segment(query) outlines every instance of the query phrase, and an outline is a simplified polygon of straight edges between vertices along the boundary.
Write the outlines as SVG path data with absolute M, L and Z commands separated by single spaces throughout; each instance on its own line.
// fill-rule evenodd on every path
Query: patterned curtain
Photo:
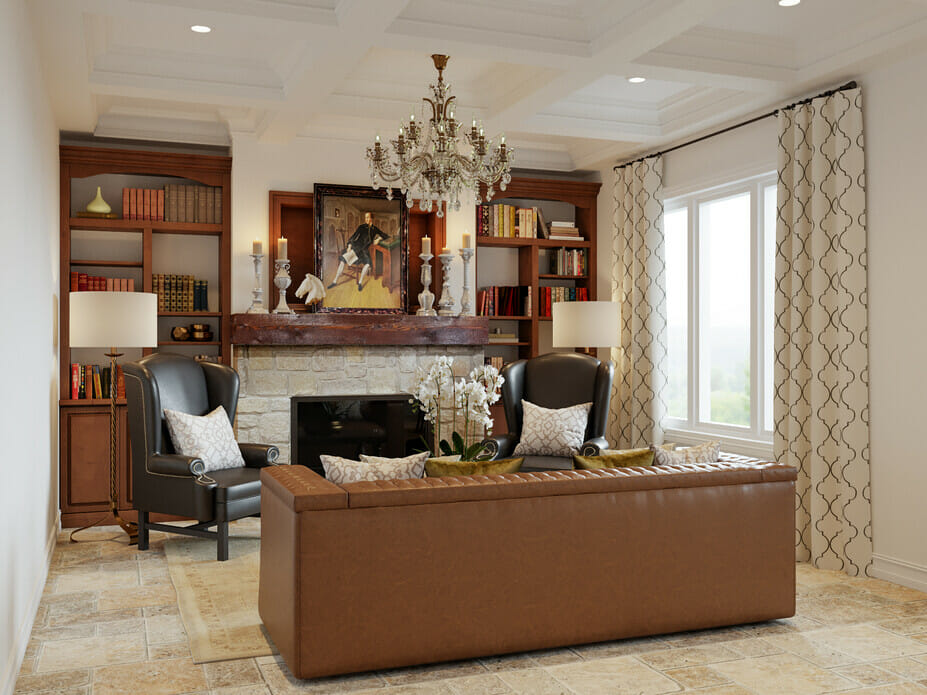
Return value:
M 620 448 L 640 447 L 663 442 L 662 420 L 665 414 L 664 394 L 667 382 L 666 369 L 666 324 L 665 261 L 663 227 L 663 157 L 656 156 L 626 165 L 617 171 L 614 194 L 615 207 L 614 216 L 612 299 L 620 304 L 620 347 L 612 350 L 612 358 L 616 365 L 608 439 L 612 446 Z
M 821 568 L 841 570 L 852 576 L 868 574 L 872 551 L 870 500 L 866 217 L 861 91 L 856 89 L 837 93 L 779 112 L 779 163 L 776 280 L 774 447 L 776 460 L 795 466 L 799 472 L 796 501 L 796 557 Z

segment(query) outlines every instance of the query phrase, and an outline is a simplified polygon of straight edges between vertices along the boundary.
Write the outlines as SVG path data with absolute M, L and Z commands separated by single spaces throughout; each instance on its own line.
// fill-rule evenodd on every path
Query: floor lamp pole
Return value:
M 116 410 L 117 400 L 117 379 L 116 358 L 123 354 L 117 353 L 115 347 L 111 347 L 111 352 L 105 355 L 110 358 L 110 439 L 109 453 L 110 457 L 110 510 L 115 520 L 128 536 L 130 545 L 136 544 L 138 540 L 138 531 L 137 524 L 122 519 L 119 514 L 118 507 L 117 471 L 117 414 Z
M 110 436 L 109 451 L 110 465 L 109 469 L 110 487 L 110 511 L 117 524 L 122 528 L 129 538 L 129 545 L 137 544 L 138 538 L 138 529 L 136 523 L 122 519 L 119 514 L 118 508 L 119 504 L 117 480 L 117 454 L 118 450 L 117 435 L 117 380 L 116 359 L 124 353 L 117 353 L 115 347 L 110 347 L 111 352 L 105 355 L 110 358 L 110 382 L 109 386 L 110 408 Z M 74 536 L 78 533 L 106 521 L 108 517 L 104 517 L 89 525 L 72 531 L 69 538 L 73 542 L 80 542 Z M 92 383 L 87 388 L 93 388 Z

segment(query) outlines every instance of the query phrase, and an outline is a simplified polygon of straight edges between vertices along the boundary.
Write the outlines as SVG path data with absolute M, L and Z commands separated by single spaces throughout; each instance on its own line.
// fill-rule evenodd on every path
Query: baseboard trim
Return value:
M 61 514 L 59 510 L 46 542 L 44 570 L 41 574 L 41 580 L 35 583 L 29 603 L 29 608 L 18 631 L 13 647 L 10 652 L 0 684 L 0 695 L 12 695 L 30 638 L 38 608 L 43 595 L 53 554 L 61 526 Z
M 872 576 L 922 591 L 927 592 L 927 566 L 920 565 L 891 557 L 874 553 L 871 571 Z

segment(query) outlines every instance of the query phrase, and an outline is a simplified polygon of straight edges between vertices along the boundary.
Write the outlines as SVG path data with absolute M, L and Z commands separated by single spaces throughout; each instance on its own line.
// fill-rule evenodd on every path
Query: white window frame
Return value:
M 763 322 L 765 312 L 763 287 L 765 274 L 763 232 L 775 234 L 775 230 L 764 230 L 765 189 L 777 181 L 776 172 L 766 172 L 748 178 L 665 199 L 664 213 L 687 210 L 687 255 L 688 305 L 687 344 L 688 348 L 687 403 L 688 417 L 684 419 L 667 416 L 663 424 L 667 440 L 689 445 L 703 442 L 707 436 L 721 441 L 723 451 L 767 458 L 772 456 L 772 431 L 765 429 L 764 369 L 765 337 Z M 708 333 L 700 330 L 699 317 L 708 311 L 704 305 L 702 287 L 706 281 L 699 272 L 705 241 L 698 235 L 700 205 L 744 193 L 750 193 L 751 218 L 751 289 L 750 426 L 737 426 L 711 422 L 702 418 L 703 399 L 708 397 L 708 389 L 701 393 L 701 384 L 708 367 L 699 360 Z

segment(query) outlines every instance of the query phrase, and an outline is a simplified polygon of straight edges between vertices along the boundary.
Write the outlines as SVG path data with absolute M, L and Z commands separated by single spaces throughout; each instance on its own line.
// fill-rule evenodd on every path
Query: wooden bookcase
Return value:
M 107 277 L 133 277 L 136 291 L 153 292 L 153 277 L 159 273 L 191 274 L 209 280 L 209 311 L 187 312 L 159 312 L 158 327 L 159 348 L 190 355 L 207 354 L 228 365 L 231 361 L 231 161 L 230 157 L 73 146 L 60 146 L 60 301 L 59 305 L 60 385 L 60 503 L 64 528 L 93 522 L 109 509 L 109 398 L 71 400 L 71 363 L 108 365 L 107 349 L 72 349 L 69 344 L 70 275 L 72 271 Z M 98 185 L 115 213 L 122 215 L 122 188 L 160 188 L 169 183 L 210 186 L 222 188 L 221 223 L 191 223 L 148 220 L 87 218 L 76 216 L 92 198 Z M 125 401 L 119 400 L 117 425 L 120 504 L 126 518 L 135 519 L 131 507 L 131 473 Z M 215 338 L 208 342 L 176 342 L 169 337 L 173 326 L 195 323 L 209 323 Z M 119 362 L 135 359 L 153 350 L 126 350 Z
M 583 239 L 572 241 L 526 238 L 476 237 L 476 290 L 489 285 L 518 285 L 531 287 L 531 316 L 490 316 L 490 331 L 497 327 L 508 333 L 515 333 L 516 340 L 506 343 L 491 343 L 486 346 L 486 356 L 502 356 L 504 363 L 541 354 L 543 348 L 550 345 L 551 319 L 539 317 L 539 286 L 587 287 L 590 301 L 596 299 L 597 275 L 597 197 L 602 183 L 542 178 L 514 177 L 505 191 L 497 194 L 489 204 L 516 203 L 521 206 L 557 203 L 569 210 Z M 587 274 L 582 276 L 553 274 L 549 272 L 549 253 L 558 249 L 584 249 L 587 253 Z M 480 268 L 491 263 L 490 254 L 516 254 L 517 258 L 493 266 L 508 265 L 512 270 L 508 277 L 500 278 L 497 271 L 491 282 Z M 504 433 L 506 429 L 501 403 L 492 407 L 495 422 L 494 433 Z M 477 206 L 476 231 L 480 228 L 480 210 Z

